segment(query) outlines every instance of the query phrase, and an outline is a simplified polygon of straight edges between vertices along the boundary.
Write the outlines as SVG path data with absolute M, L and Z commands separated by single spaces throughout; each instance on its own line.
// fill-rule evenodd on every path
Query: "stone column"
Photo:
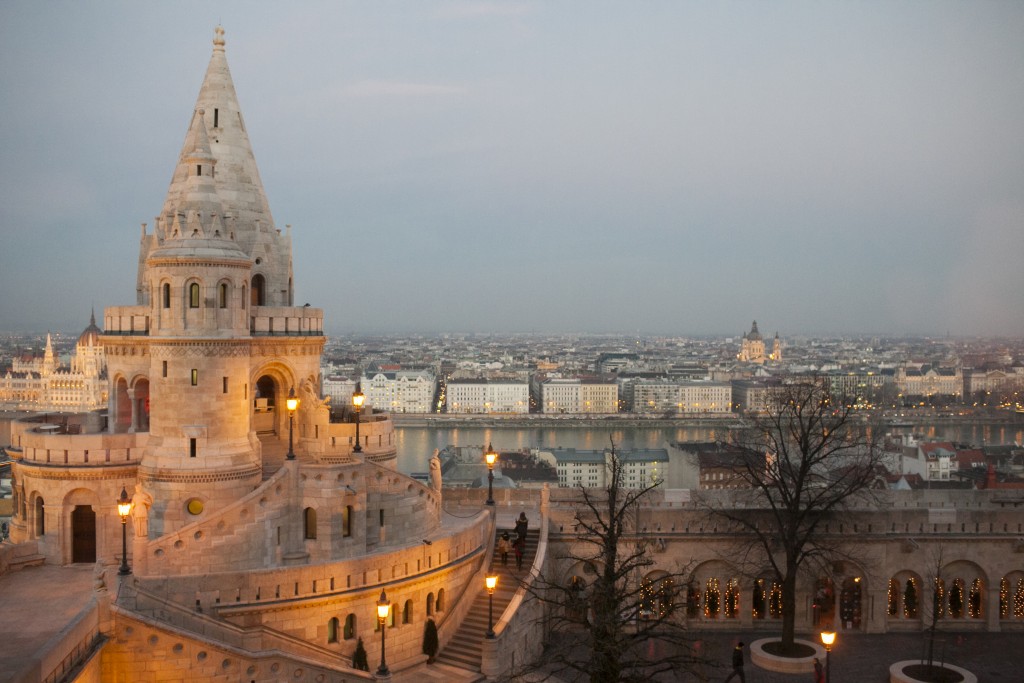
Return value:
M 128 400 L 131 407 L 131 420 L 128 432 L 133 433 L 137 432 L 138 420 L 138 409 L 137 402 L 135 399 L 135 394 L 134 389 L 129 388 L 127 391 Z
M 983 607 L 988 632 L 999 632 L 1001 628 L 999 609 L 999 589 L 1001 577 L 989 578 L 989 586 L 986 592 L 987 596 L 986 604 Z M 1008 595 L 1007 600 L 1012 604 L 1012 595 Z

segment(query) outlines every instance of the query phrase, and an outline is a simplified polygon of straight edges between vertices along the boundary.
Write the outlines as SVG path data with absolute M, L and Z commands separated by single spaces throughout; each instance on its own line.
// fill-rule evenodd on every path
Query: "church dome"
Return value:
M 78 345 L 93 346 L 99 346 L 99 337 L 102 333 L 102 330 L 95 324 L 95 316 L 93 312 L 91 316 L 89 325 L 80 335 L 77 342 Z

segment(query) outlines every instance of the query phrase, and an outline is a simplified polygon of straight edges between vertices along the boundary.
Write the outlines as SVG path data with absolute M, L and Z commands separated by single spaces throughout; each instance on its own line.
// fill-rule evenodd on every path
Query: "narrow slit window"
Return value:
M 225 283 L 221 283 L 219 290 L 219 307 L 223 309 L 228 308 L 228 285 Z
M 189 438 L 189 450 L 191 459 L 197 457 L 197 438 Z
M 189 294 L 190 308 L 200 308 L 200 287 L 198 283 L 192 283 L 189 287 Z
M 166 378 L 168 374 L 168 361 L 163 361 L 162 364 L 162 375 L 165 379 Z
M 170 308 L 170 284 L 166 283 L 162 287 L 163 308 L 168 309 Z
M 227 378 L 226 376 L 222 378 L 222 382 L 223 386 L 222 391 L 225 394 L 229 393 L 228 392 L 228 376 Z
M 219 124 L 219 109 L 215 107 L 214 112 L 214 119 L 213 128 L 217 128 Z
M 198 369 L 191 369 L 191 386 L 198 386 Z
M 197 165 L 196 169 L 197 175 L 197 176 L 201 176 L 202 174 L 202 165 Z

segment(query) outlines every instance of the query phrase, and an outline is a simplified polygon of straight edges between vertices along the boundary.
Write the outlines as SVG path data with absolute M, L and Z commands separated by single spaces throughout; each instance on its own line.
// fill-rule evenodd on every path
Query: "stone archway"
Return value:
M 148 432 L 150 427 L 150 386 L 148 378 L 142 377 L 134 379 L 132 390 L 132 399 L 133 403 L 135 432 Z
M 253 419 L 253 429 L 259 434 L 278 434 L 277 411 L 277 406 L 279 402 L 280 387 L 275 377 L 269 374 L 264 374 L 258 378 L 254 384 Z
M 127 381 L 124 377 L 119 377 L 115 381 L 114 398 L 113 431 L 116 433 L 124 433 L 129 431 L 132 425 L 132 408 L 130 395 Z

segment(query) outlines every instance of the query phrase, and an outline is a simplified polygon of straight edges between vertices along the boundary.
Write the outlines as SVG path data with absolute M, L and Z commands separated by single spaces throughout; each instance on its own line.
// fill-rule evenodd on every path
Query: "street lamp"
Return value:
M 360 417 L 361 409 L 365 400 L 365 396 L 361 391 L 360 383 L 357 382 L 356 389 L 352 396 L 352 402 L 355 409 L 355 445 L 352 451 L 357 453 L 362 451 L 359 432 Z
M 820 635 L 822 643 L 824 644 L 826 651 L 826 683 L 830 683 L 830 651 L 836 637 L 836 632 L 832 631 L 822 631 Z
M 386 622 L 389 614 L 390 606 L 384 590 L 382 590 L 380 597 L 376 604 L 377 608 L 377 617 L 380 625 L 381 633 L 381 662 L 376 674 L 381 677 L 391 675 L 386 663 L 385 652 L 385 644 Z
M 294 460 L 296 456 L 293 450 L 293 429 L 294 413 L 299 404 L 299 399 L 295 397 L 294 387 L 292 387 L 289 392 L 286 402 L 286 405 L 289 412 L 289 446 L 287 456 L 287 460 Z
M 132 504 L 125 487 L 123 486 L 119 499 L 117 501 L 117 508 L 122 524 L 122 562 L 118 573 L 123 576 L 131 574 L 131 570 L 128 564 L 127 558 L 126 526 L 128 517 L 132 508 Z
M 495 505 L 495 501 L 493 499 L 493 484 L 494 476 L 493 471 L 494 465 L 498 457 L 491 444 L 489 443 L 488 449 L 484 455 L 488 468 L 488 496 L 486 504 L 491 506 Z
M 485 636 L 489 639 L 495 638 L 495 633 L 493 629 L 493 595 L 498 579 L 498 575 L 489 575 L 485 577 L 485 583 L 488 593 L 489 612 L 488 617 L 488 629 Z

